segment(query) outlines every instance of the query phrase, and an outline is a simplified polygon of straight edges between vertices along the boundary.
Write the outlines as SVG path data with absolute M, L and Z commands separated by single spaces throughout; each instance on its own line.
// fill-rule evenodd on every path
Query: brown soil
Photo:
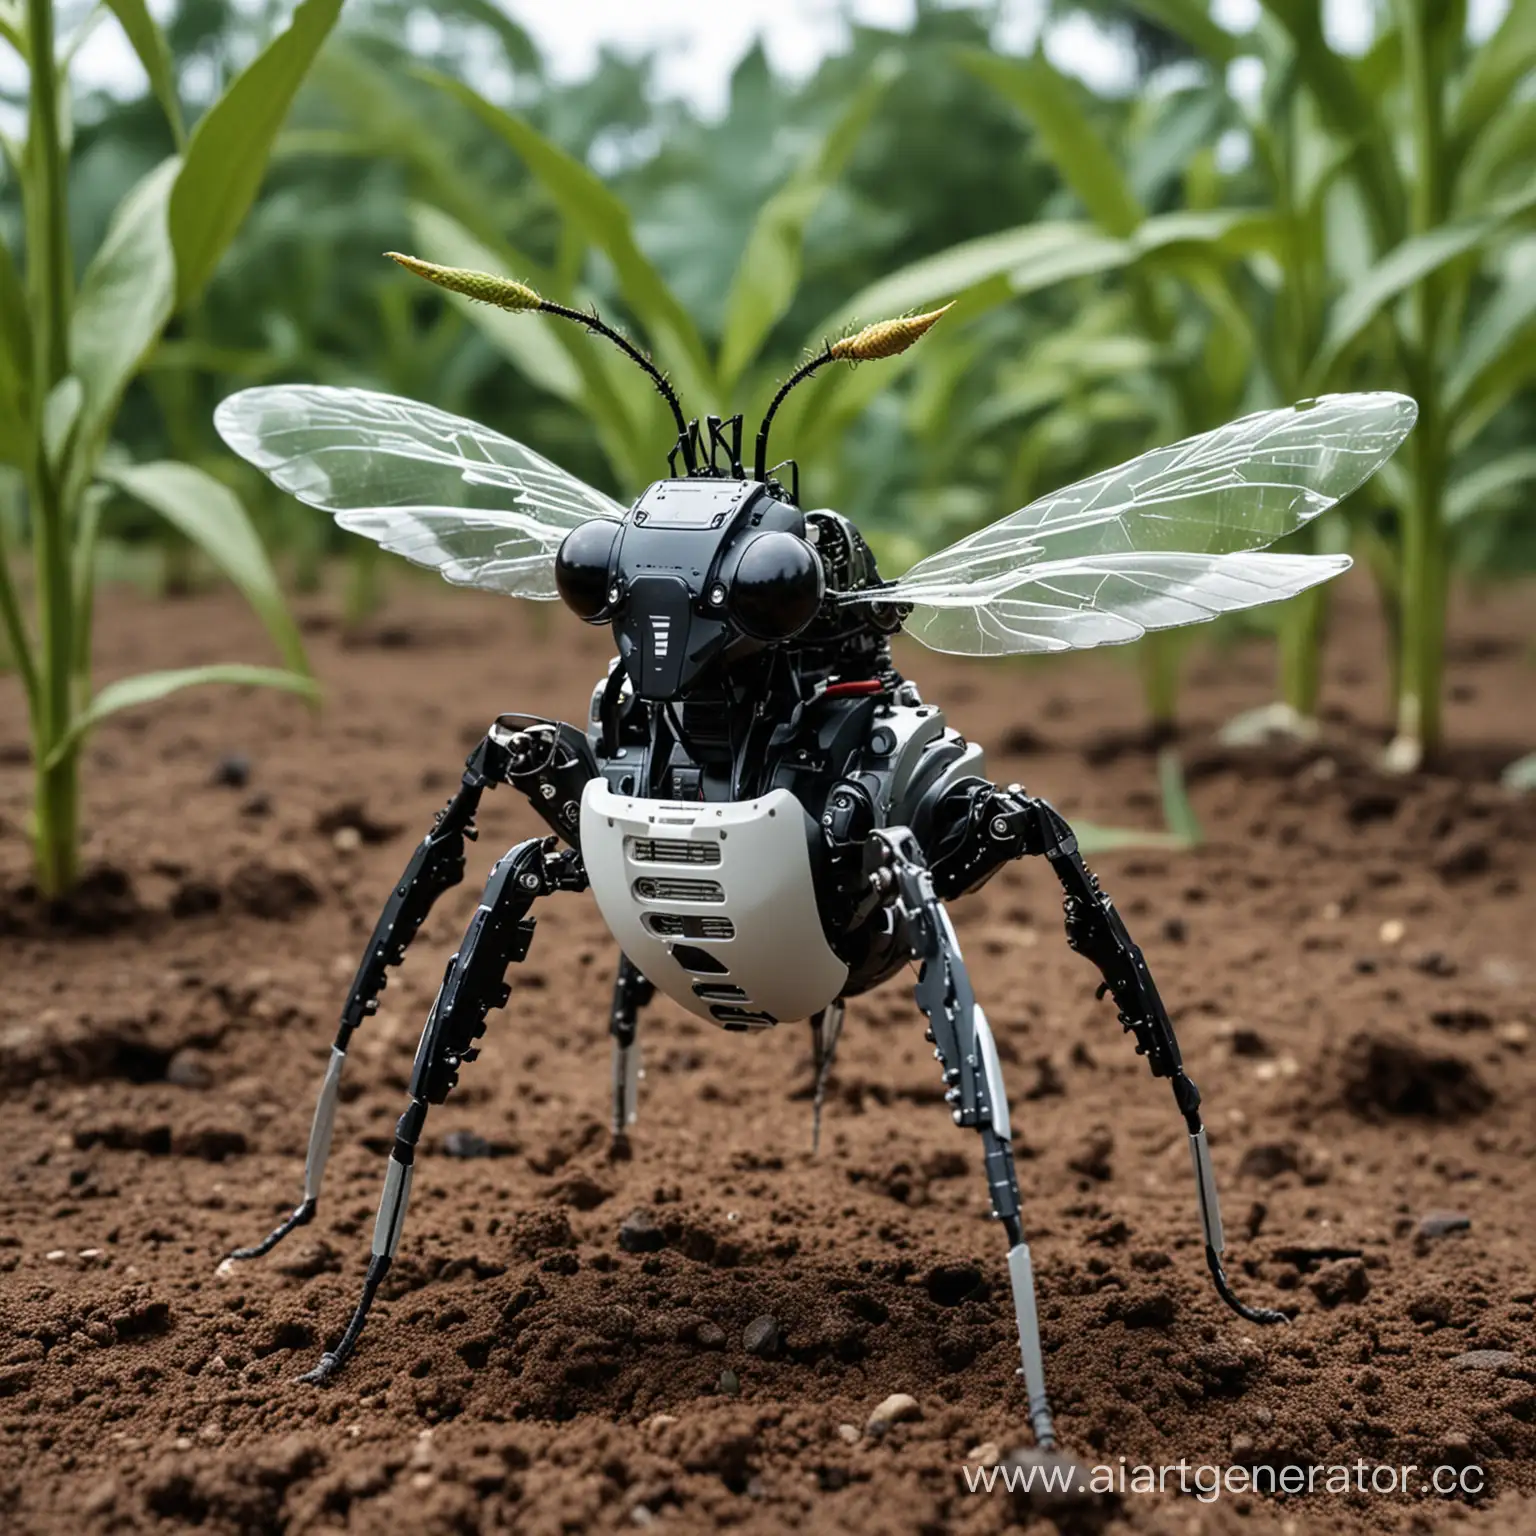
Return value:
M 1481 1465 L 1492 1492 L 1481 1499 L 1134 1497 L 1043 1515 L 963 1488 L 967 1453 L 1028 1442 L 999 1230 L 987 1223 L 976 1141 L 951 1127 L 907 986 L 895 983 L 852 1005 L 820 1159 L 809 1158 L 808 1042 L 803 1028 L 729 1037 L 659 1003 L 644 1019 L 647 1074 L 633 1160 L 608 1158 L 606 1007 L 615 954 L 588 899 L 551 901 L 511 999 L 453 1101 L 433 1114 L 401 1255 L 352 1366 L 325 1391 L 294 1383 L 348 1317 L 365 1260 L 386 1144 L 429 997 L 495 853 L 537 826 L 509 791 L 487 798 L 476 874 L 442 902 L 354 1048 L 321 1217 L 267 1260 L 218 1278 L 220 1256 L 263 1233 L 297 1198 L 309 1116 L 341 996 L 382 897 L 488 720 L 508 707 L 578 717 L 605 656 L 603 637 L 555 615 L 424 585 L 404 586 L 369 642 L 344 645 L 319 604 L 306 619 L 328 703 L 317 718 L 288 698 L 207 690 L 108 725 L 89 751 L 88 888 L 70 911 L 48 913 L 25 889 L 26 756 L 15 688 L 0 693 L 0 1089 L 0 1527 L 11 1532 L 555 1532 L 591 1529 L 902 1532 L 1040 1530 L 1529 1532 L 1536 1527 L 1536 1238 L 1531 1224 L 1536 1076 L 1536 803 L 1500 791 L 1495 766 L 1536 745 L 1530 587 L 1462 605 L 1451 672 L 1451 766 L 1401 782 L 1376 773 L 1385 693 L 1369 591 L 1346 587 L 1331 650 L 1322 746 L 1247 756 L 1211 746 L 1214 725 L 1269 695 L 1263 646 L 1190 659 L 1185 756 L 1207 843 L 1193 854 L 1123 852 L 1094 860 L 1153 964 L 1207 1103 L 1236 1283 L 1250 1300 L 1295 1311 L 1290 1328 L 1258 1330 L 1223 1311 L 1203 1274 L 1185 1141 L 1165 1087 L 1150 1080 L 1061 934 L 1057 889 L 1046 870 L 1021 866 L 957 905 L 957 923 L 1011 1079 L 1051 1383 L 1064 1442 L 1085 1462 Z M 1153 827 L 1160 815 L 1133 674 L 1112 657 L 1033 666 L 958 663 L 911 650 L 903 658 L 928 695 L 989 749 L 992 769 L 1093 820 Z M 262 653 L 237 603 L 220 594 L 159 606 L 111 594 L 99 615 L 101 675 Z M 877 1438 L 861 1433 L 873 1406 L 896 1391 L 914 1395 L 922 1415 Z M 618 1227 L 638 1207 L 653 1216 L 661 1247 L 627 1252 Z

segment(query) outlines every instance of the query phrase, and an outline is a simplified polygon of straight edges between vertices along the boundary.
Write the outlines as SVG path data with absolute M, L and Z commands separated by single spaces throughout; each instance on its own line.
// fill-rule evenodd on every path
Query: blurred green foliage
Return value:
M 892 575 L 918 555 L 1062 482 L 1236 414 L 1331 388 L 1400 388 L 1420 399 L 1425 418 L 1390 472 L 1304 538 L 1351 547 L 1375 573 L 1391 627 L 1400 765 L 1436 746 L 1445 588 L 1454 565 L 1478 577 L 1536 568 L 1526 491 L 1536 467 L 1536 240 L 1530 214 L 1536 175 L 1536 0 L 1515 0 L 1491 42 L 1469 43 L 1463 0 L 1401 0 L 1378 7 L 1377 38 L 1360 58 L 1325 43 L 1320 0 L 1265 0 L 1254 32 L 1237 39 L 1212 23 L 1202 0 L 1057 0 L 1056 15 L 1082 8 L 1133 45 L 1142 78 L 1125 97 L 1096 96 L 1039 55 L 1006 58 L 994 44 L 994 12 L 921 2 L 908 30 L 854 27 L 848 47 L 798 84 L 775 77 L 759 48 L 742 58 L 718 120 L 654 95 L 648 62 L 607 57 L 579 84 L 552 83 L 527 36 L 489 0 L 352 0 L 276 138 L 261 190 L 221 258 L 177 278 L 177 311 L 123 396 L 111 451 L 134 463 L 173 457 L 220 476 L 248 505 L 295 581 L 312 581 L 338 534 L 226 459 L 211 432 L 212 405 L 236 386 L 278 378 L 363 384 L 415 396 L 487 421 L 624 497 L 664 470 L 668 421 L 644 379 L 572 326 L 458 307 L 379 258 L 386 248 L 521 276 L 564 303 L 594 303 L 650 346 L 694 411 L 756 411 L 809 347 L 853 323 L 957 298 L 957 308 L 919 349 L 879 368 L 828 371 L 789 399 L 775 446 L 801 460 L 807 504 L 834 504 L 861 523 Z M 115 1 L 152 82 L 137 99 L 77 99 L 68 191 L 69 245 L 82 272 L 122 194 L 176 150 L 182 130 L 272 35 L 271 13 L 218 0 L 181 0 L 159 41 L 132 0 Z M 1313 713 L 1327 596 L 1321 591 L 1259 620 L 1281 631 L 1281 686 L 1297 722 Z M 189 564 L 186 538 L 118 496 L 102 505 L 102 548 L 155 541 L 173 578 Z M 1141 647 L 1153 715 L 1173 717 L 1180 639 Z M 25 263 L 18 171 L 0 183 L 0 240 Z M 379 599 L 372 555 L 353 557 L 352 617 Z M 19 499 L 0 490 L 14 541 L 28 537 Z
M 304 74 L 335 23 L 342 0 L 304 0 L 287 28 L 260 47 L 186 134 L 166 42 L 141 0 L 113 0 L 112 9 L 154 83 L 158 128 L 169 143 L 135 161 L 109 140 L 102 142 L 115 174 L 105 182 L 88 147 L 83 166 L 102 196 L 82 210 L 74 199 L 76 135 L 68 71 L 75 49 L 97 19 L 93 10 L 62 40 L 53 0 L 29 0 L 0 12 L 0 34 L 28 71 L 25 140 L 0 139 L 7 176 L 7 238 L 0 248 L 0 463 L 25 490 L 5 511 L 24 514 L 0 526 L 0 618 L 9 662 L 26 699 L 34 780 L 31 833 L 38 886 L 50 899 L 68 894 L 79 876 L 80 745 L 101 718 L 190 686 L 215 682 L 265 685 L 315 695 L 299 637 L 260 539 L 231 489 L 195 462 L 165 458 L 133 462 L 115 436 L 120 407 L 176 317 L 193 310 L 257 193 L 274 137 Z M 285 663 L 284 669 L 228 663 L 140 675 L 91 688 L 92 621 L 103 510 L 116 495 L 129 499 L 199 550 L 238 586 L 265 624 Z M 12 538 L 30 546 L 30 573 L 11 557 Z

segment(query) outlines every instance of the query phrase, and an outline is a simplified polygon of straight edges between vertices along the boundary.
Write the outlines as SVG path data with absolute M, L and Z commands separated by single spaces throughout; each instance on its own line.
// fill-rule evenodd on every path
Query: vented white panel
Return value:
M 655 985 L 695 1015 L 718 1024 L 762 1028 L 779 1021 L 807 1018 L 832 1001 L 847 981 L 847 969 L 828 946 L 817 912 L 807 840 L 817 832 L 794 796 L 782 788 L 750 801 L 720 803 L 647 800 L 618 796 L 599 778 L 586 785 L 581 812 L 581 848 L 594 898 L 612 934 L 628 956 Z M 677 959 L 676 950 L 706 953 L 727 970 L 691 971 Z M 700 981 L 737 988 L 741 995 L 700 997 L 694 987 Z

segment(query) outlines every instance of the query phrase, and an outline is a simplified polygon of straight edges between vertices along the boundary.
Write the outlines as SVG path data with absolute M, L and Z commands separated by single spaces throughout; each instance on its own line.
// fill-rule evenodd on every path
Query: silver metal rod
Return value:
M 641 1075 L 640 1044 L 636 1039 L 626 1046 L 615 1038 L 612 1051 L 612 1134 L 621 1137 L 637 1118 L 639 1080 Z
M 344 1051 L 333 1046 L 312 1122 L 305 1168 L 305 1199 L 318 1199 L 331 1147 L 339 1095 L 339 1088 L 345 1056 Z
M 835 1000 L 815 1016 L 812 1021 L 814 1082 L 813 1089 L 813 1127 L 812 1156 L 818 1155 L 826 1085 L 830 1075 L 841 1033 L 845 1009 L 844 1002 L 840 998 Z
M 393 1259 L 401 1236 L 415 1165 L 403 1165 L 392 1156 L 389 1161 L 372 1243 L 372 1254 Z
M 1201 1219 L 1206 1243 L 1217 1254 L 1224 1252 L 1224 1235 L 1215 1178 L 1204 1128 L 1190 1136 L 1190 1149 L 1197 1187 Z
M 1048 1399 L 1038 1321 L 1032 1263 L 1028 1245 L 1022 1241 L 1009 1250 L 1008 1262 L 1020 1342 L 1022 1365 L 1031 1418 L 1037 1443 L 1045 1450 L 1055 1445 L 1053 1421 Z
M 988 1103 L 988 1117 L 994 1131 L 1002 1140 L 1011 1142 L 1011 1119 L 996 1045 L 986 1014 L 978 1003 L 973 1010 L 973 1025 L 976 1038 L 982 1076 L 986 1086 Z

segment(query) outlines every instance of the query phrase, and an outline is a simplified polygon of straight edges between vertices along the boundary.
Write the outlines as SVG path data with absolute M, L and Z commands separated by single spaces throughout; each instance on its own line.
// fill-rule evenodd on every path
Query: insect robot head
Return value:
M 621 524 L 595 518 L 567 534 L 555 558 L 555 582 L 566 605 L 588 623 L 612 623 L 619 654 L 640 699 L 672 702 L 683 696 L 709 666 L 795 638 L 816 617 L 826 586 L 821 560 L 807 541 L 805 516 L 759 482 L 732 478 L 663 479 L 647 489 Z
M 460 787 L 396 883 L 351 987 L 313 1120 L 304 1201 L 264 1242 L 231 1257 L 253 1258 L 314 1217 L 335 1119 L 343 1057 L 437 896 L 460 880 L 481 794 L 501 784 L 523 792 L 553 833 L 518 845 L 501 859 L 430 1010 L 391 1154 L 363 1296 L 346 1331 L 308 1379 L 323 1381 L 350 1355 L 398 1244 L 428 1106 L 442 1102 L 479 1052 L 489 1013 L 509 1001 L 506 969 L 529 951 L 535 902 L 558 891 L 590 891 L 622 951 L 612 999 L 613 1132 L 623 1139 L 635 1110 L 638 1010 L 659 989 L 698 1017 L 743 1033 L 810 1016 L 818 1111 L 845 1004 L 917 961 L 916 990 L 954 1121 L 980 1134 L 990 1200 L 1005 1233 L 1029 1415 L 1043 1445 L 1054 1439 L 1000 1056 L 944 904 L 1018 857 L 1042 856 L 1063 888 L 1068 944 L 1093 963 L 1153 1076 L 1167 1080 L 1189 1139 L 1207 1265 L 1221 1299 L 1253 1323 L 1287 1319 L 1237 1300 L 1222 1265 L 1224 1238 L 1199 1098 L 1146 960 L 1085 862 L 1069 824 L 1043 799 L 985 778 L 982 755 L 896 669 L 888 639 L 900 628 L 934 649 L 973 655 L 1072 650 L 1120 642 L 1290 596 L 1347 568 L 1348 557 L 1266 552 L 1362 483 L 1389 457 L 1414 422 L 1414 402 L 1393 394 L 1337 395 L 1248 416 L 1044 496 L 884 582 L 854 525 L 832 510 L 802 510 L 794 465 L 767 467 L 770 426 L 788 391 L 827 363 L 885 358 L 916 342 L 943 312 L 879 323 L 821 348 L 772 397 L 745 466 L 739 418 L 690 422 L 656 366 L 597 316 L 549 302 L 521 283 L 398 257 L 409 268 L 470 299 L 572 319 L 615 344 L 651 377 L 677 427 L 670 472 L 626 508 L 513 440 L 425 405 L 364 391 L 295 386 L 244 391 L 221 404 L 215 421 L 228 443 L 285 489 L 359 533 L 459 583 L 566 605 L 586 623 L 611 625 L 618 654 L 582 725 L 504 714 L 469 758 Z

